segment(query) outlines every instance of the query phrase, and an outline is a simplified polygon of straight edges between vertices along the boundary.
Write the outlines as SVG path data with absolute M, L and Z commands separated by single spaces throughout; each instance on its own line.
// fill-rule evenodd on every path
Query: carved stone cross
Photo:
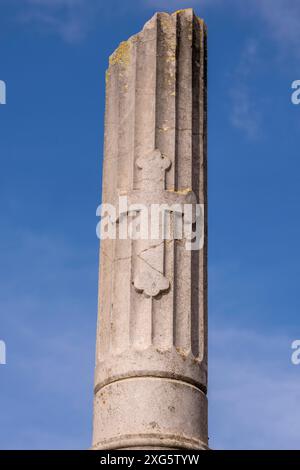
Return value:
M 164 270 L 165 240 L 164 234 L 166 229 L 165 224 L 166 220 L 163 211 L 172 212 L 174 217 L 177 215 L 183 216 L 184 204 L 196 204 L 196 197 L 190 189 L 182 192 L 170 191 L 165 189 L 165 172 L 170 169 L 172 163 L 168 157 L 164 155 L 157 148 L 146 155 L 137 159 L 136 164 L 139 169 L 142 173 L 140 180 L 140 189 L 131 191 L 127 195 L 129 205 L 133 207 L 141 223 L 140 205 L 142 204 L 147 209 L 148 215 L 148 228 L 149 238 L 146 240 L 140 239 L 135 241 L 137 255 L 134 263 L 133 282 L 135 289 L 139 292 L 143 293 L 147 297 L 153 298 L 168 290 L 170 286 L 170 282 L 165 276 Z M 158 212 L 159 218 L 153 221 L 153 215 L 154 211 L 159 206 L 163 212 Z M 159 235 L 152 239 L 149 232 L 152 233 L 154 229 Z M 160 225 L 157 227 L 153 227 L 154 224 Z

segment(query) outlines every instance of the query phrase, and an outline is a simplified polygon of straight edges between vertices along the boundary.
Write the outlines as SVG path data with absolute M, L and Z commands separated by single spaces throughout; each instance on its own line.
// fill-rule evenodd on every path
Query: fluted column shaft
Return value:
M 117 198 L 125 195 L 130 202 L 144 204 L 148 207 L 152 204 L 182 203 L 201 204 L 204 208 L 204 246 L 197 250 L 187 250 L 183 240 L 172 238 L 166 241 L 119 239 L 106 239 L 101 241 L 101 258 L 95 382 L 94 429 L 93 446 L 97 449 L 146 448 L 203 449 L 207 447 L 207 260 L 206 219 L 206 26 L 189 8 L 174 14 L 158 13 L 145 26 L 141 32 L 120 45 L 111 57 L 107 77 L 105 135 L 105 153 L 103 173 L 103 203 L 116 204 Z M 120 227 L 121 217 L 116 223 Z

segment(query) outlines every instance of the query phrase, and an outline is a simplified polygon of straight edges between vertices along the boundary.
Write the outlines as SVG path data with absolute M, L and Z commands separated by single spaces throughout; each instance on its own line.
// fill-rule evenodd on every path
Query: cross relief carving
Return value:
M 136 166 L 141 172 L 139 188 L 126 193 L 129 205 L 135 208 L 134 212 L 137 217 L 141 217 L 139 210 L 139 205 L 147 206 L 150 217 L 152 205 L 167 205 L 174 216 L 176 211 L 176 205 L 183 208 L 185 204 L 196 204 L 196 195 L 190 190 L 180 192 L 165 190 L 165 173 L 170 169 L 172 164 L 171 160 L 157 149 L 146 155 L 137 159 Z M 160 223 L 159 238 L 143 240 L 134 240 L 136 255 L 134 261 L 133 280 L 133 285 L 138 292 L 143 293 L 146 297 L 153 298 L 169 290 L 170 286 L 170 282 L 165 275 L 165 245 L 167 241 L 162 236 L 163 231 L 162 229 L 163 219 L 161 216 Z M 183 213 L 178 210 L 178 214 L 181 218 Z M 119 216 L 125 215 L 120 211 Z M 149 226 L 153 221 L 149 220 Z

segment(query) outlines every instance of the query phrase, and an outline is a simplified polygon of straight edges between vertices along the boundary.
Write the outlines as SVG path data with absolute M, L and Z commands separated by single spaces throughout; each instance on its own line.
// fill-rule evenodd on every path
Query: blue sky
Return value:
M 100 201 L 105 73 L 108 57 L 121 41 L 140 30 L 155 11 L 169 11 L 191 6 L 206 20 L 209 30 L 209 201 L 210 437 L 210 444 L 214 449 L 299 448 L 300 416 L 300 368 L 291 364 L 291 342 L 300 338 L 300 222 L 299 218 L 300 186 L 300 157 L 298 144 L 300 128 L 300 106 L 291 105 L 291 83 L 300 78 L 300 4 L 298 0 L 214 0 L 176 1 L 16 0 L 0 0 L 0 79 L 7 83 L 7 104 L 0 107 L 0 200 L 1 220 L 0 243 L 0 339 L 7 343 L 7 366 L 0 366 L 0 449 L 89 448 L 91 441 L 92 399 L 97 292 L 98 248 L 95 211 Z

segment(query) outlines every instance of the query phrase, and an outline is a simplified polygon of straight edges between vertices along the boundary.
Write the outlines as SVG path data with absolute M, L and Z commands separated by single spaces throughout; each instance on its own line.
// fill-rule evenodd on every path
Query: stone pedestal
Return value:
M 121 44 L 111 57 L 107 77 L 106 119 L 105 126 L 105 153 L 103 175 L 103 202 L 118 205 L 118 196 L 126 196 L 130 204 L 199 204 L 204 206 L 204 245 L 198 250 L 187 250 L 183 239 L 157 240 L 107 239 L 101 241 L 101 259 L 96 363 L 93 449 L 206 449 L 208 444 L 207 427 L 207 266 L 206 217 L 206 26 L 189 8 L 174 14 L 158 13 L 145 26 L 141 32 Z M 115 222 L 119 230 L 122 223 L 121 215 Z

